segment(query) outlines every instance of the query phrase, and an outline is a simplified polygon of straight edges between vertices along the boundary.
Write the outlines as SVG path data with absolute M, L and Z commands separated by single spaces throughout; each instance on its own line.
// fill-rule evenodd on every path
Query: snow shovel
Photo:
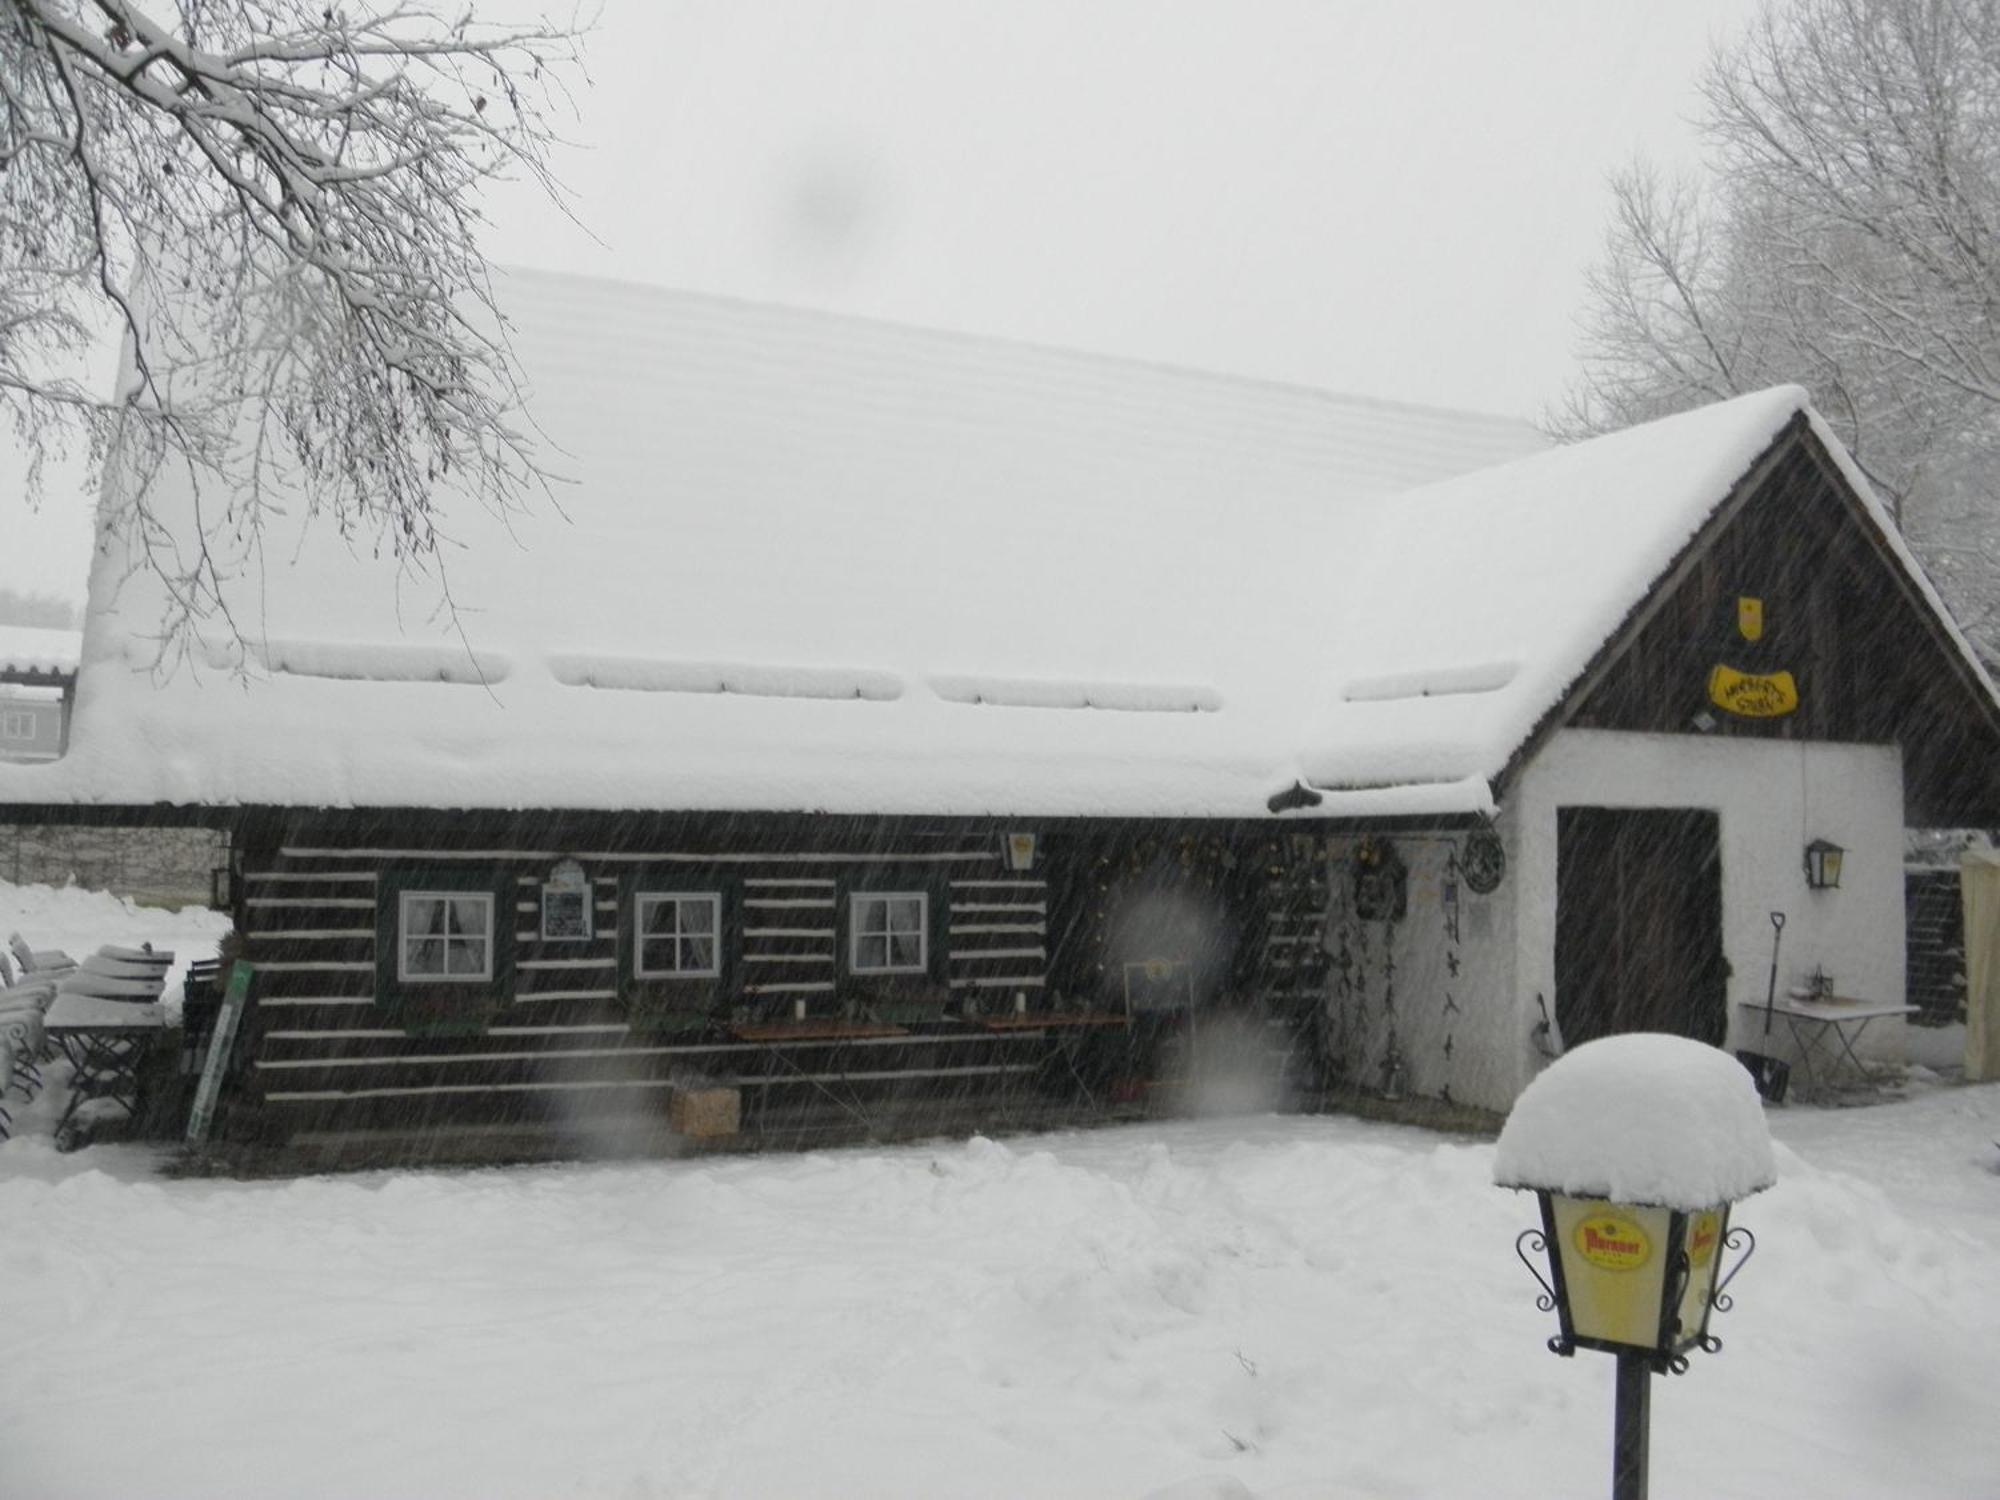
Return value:
M 1789 1081 L 1789 1062 L 1774 1056 L 1750 1050 L 1737 1050 L 1737 1057 L 1750 1073 L 1760 1096 L 1771 1103 L 1784 1103 Z M 1768 1040 L 1772 1027 L 1781 938 L 1786 921 L 1785 913 L 1773 911 L 1769 914 L 1773 929 L 1773 948 L 1764 1021 L 1764 1035 Z

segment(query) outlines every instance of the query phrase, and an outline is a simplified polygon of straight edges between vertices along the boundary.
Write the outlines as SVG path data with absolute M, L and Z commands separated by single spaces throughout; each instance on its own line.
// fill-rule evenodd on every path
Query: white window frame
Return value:
M 850 972 L 856 975 L 923 975 L 929 972 L 930 949 L 929 934 L 930 896 L 926 891 L 898 890 L 852 891 L 849 896 L 849 923 L 848 964 Z M 895 901 L 916 902 L 918 917 L 918 960 L 914 965 L 864 964 L 859 955 L 863 936 L 889 939 L 898 934 L 897 929 L 887 924 L 878 929 L 865 929 L 863 919 L 864 904 L 886 904 Z M 885 958 L 892 945 L 885 941 Z
M 0 714 L 0 739 L 27 741 L 33 741 L 38 735 L 37 714 L 31 710 L 9 710 Z
M 397 945 L 397 975 L 399 984 L 487 984 L 493 980 L 496 939 L 496 897 L 489 891 L 411 889 L 399 893 Z M 462 940 L 475 936 L 483 940 L 484 961 L 481 972 L 474 974 L 412 974 L 408 966 L 411 941 L 443 940 L 447 945 L 454 939 Z M 482 934 L 427 933 L 418 934 L 411 931 L 411 906 L 416 901 L 475 902 L 482 907 L 486 917 Z
M 644 979 L 711 979 L 720 978 L 723 946 L 722 894 L 715 891 L 641 891 L 634 894 L 632 915 L 633 937 L 632 959 L 634 977 Z M 666 902 L 705 904 L 710 912 L 711 961 L 707 968 L 651 969 L 645 965 L 645 944 L 649 939 L 655 942 L 670 940 L 675 944 L 675 956 L 679 957 L 682 940 L 701 935 L 698 931 L 683 930 L 678 914 L 673 934 L 649 933 L 646 929 L 647 908 Z

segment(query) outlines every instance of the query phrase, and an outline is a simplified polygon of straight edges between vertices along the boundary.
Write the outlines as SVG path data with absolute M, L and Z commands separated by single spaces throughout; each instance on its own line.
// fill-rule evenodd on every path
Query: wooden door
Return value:
M 1564 1043 L 1571 1047 L 1604 1035 L 1638 1031 L 1668 1032 L 1719 1045 L 1727 1029 L 1726 968 L 1722 942 L 1719 819 L 1715 812 L 1693 809 L 1619 809 L 1583 807 L 1558 810 L 1558 902 L 1556 930 L 1556 1012 Z

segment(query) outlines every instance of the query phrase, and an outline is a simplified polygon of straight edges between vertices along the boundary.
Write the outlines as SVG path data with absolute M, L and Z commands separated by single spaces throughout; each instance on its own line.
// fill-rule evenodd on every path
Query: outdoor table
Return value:
M 1850 1074 L 1865 1083 L 1869 1077 L 1866 1067 L 1855 1051 L 1855 1045 L 1872 1020 L 1912 1015 L 1918 1008 L 1910 1005 L 1891 1005 L 1840 997 L 1817 999 L 1787 996 L 1769 1004 L 1770 1014 L 1783 1018 L 1792 1036 L 1805 1077 L 1807 1091 L 1817 1096 L 1837 1080 Z M 1757 1015 L 1765 1011 L 1767 1002 L 1744 1000 L 1740 1007 Z M 1813 1066 L 1816 1054 L 1827 1059 L 1824 1073 Z
M 164 1009 L 158 1003 L 141 1003 L 59 992 L 45 1017 L 46 1032 L 59 1043 L 73 1067 L 71 1094 L 54 1132 L 58 1149 L 67 1150 L 77 1144 L 76 1114 L 84 1101 L 108 1098 L 124 1110 L 128 1118 L 137 1113 L 140 1067 L 151 1046 L 168 1033 Z

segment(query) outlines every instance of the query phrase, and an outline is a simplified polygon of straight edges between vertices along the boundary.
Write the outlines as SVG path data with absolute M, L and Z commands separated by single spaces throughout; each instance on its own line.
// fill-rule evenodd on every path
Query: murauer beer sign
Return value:
M 1799 705 L 1798 691 L 1792 672 L 1748 673 L 1719 663 L 1712 670 L 1708 685 L 1708 698 L 1713 705 L 1737 717 L 1759 719 L 1784 717 L 1796 711 Z
M 1614 1213 L 1602 1213 L 1585 1218 L 1574 1232 L 1577 1252 L 1590 1264 L 1604 1270 L 1618 1272 L 1637 1270 L 1643 1266 L 1651 1256 L 1651 1243 L 1645 1231 L 1628 1217 Z

